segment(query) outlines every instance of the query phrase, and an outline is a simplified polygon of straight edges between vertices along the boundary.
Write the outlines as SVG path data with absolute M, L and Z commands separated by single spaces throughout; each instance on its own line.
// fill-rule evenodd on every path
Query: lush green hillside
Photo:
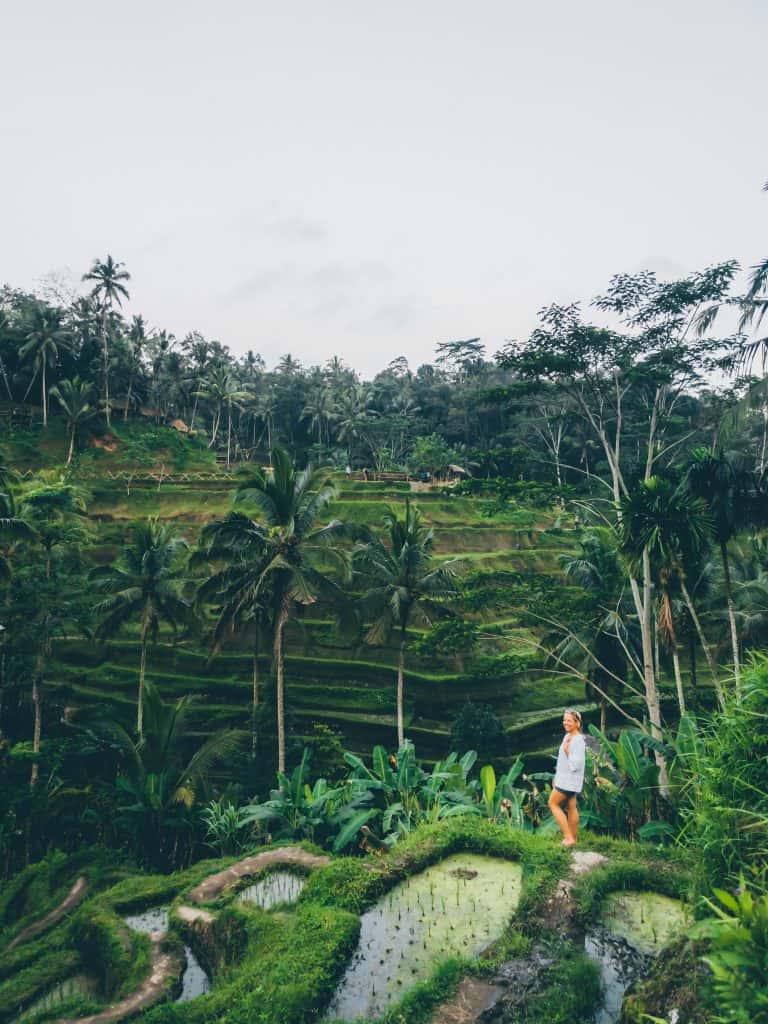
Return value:
M 555 675 L 544 666 L 530 615 L 529 596 L 548 581 L 578 600 L 577 588 L 566 588 L 557 557 L 574 546 L 573 520 L 556 508 L 530 508 L 511 500 L 502 507 L 486 498 L 453 495 L 448 487 L 414 493 L 413 498 L 434 530 L 439 559 L 461 559 L 461 574 L 478 594 L 497 572 L 521 574 L 516 586 L 496 589 L 484 609 L 462 613 L 480 626 L 480 642 L 469 657 L 409 654 L 406 678 L 407 731 L 425 758 L 446 754 L 452 722 L 468 699 L 491 705 L 509 733 L 512 751 L 550 751 L 556 736 L 563 704 L 584 704 L 584 685 L 577 679 Z M 194 545 L 202 526 L 231 509 L 234 485 L 249 471 L 243 464 L 230 474 L 218 467 L 206 451 L 169 428 L 133 424 L 116 426 L 117 450 L 90 449 L 80 460 L 74 477 L 85 492 L 90 541 L 85 553 L 93 562 L 110 563 L 132 524 L 151 515 L 171 524 Z M 367 752 L 376 742 L 392 746 L 396 650 L 339 638 L 319 607 L 289 629 L 287 676 L 288 710 L 295 736 L 311 736 L 315 722 L 336 728 L 349 748 Z M 253 663 L 248 636 L 239 636 L 231 647 L 211 661 L 205 639 L 164 634 L 149 655 L 149 675 L 168 698 L 191 692 L 201 696 L 197 717 L 201 732 L 248 722 Z M 57 641 L 50 685 L 65 703 L 106 702 L 127 708 L 134 706 L 138 658 L 137 627 L 104 644 L 74 637 Z M 378 527 L 387 503 L 402 503 L 410 484 L 347 481 L 340 475 L 328 517 Z M 1 446 L 7 462 L 25 477 L 52 464 L 65 444 L 60 432 L 50 428 L 45 437 L 26 433 L 8 438 Z M 270 659 L 263 653 L 259 666 L 269 692 Z

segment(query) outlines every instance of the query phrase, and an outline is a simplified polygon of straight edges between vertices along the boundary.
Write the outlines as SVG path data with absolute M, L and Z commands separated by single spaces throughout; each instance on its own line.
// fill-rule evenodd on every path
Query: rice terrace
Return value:
M 0 1024 L 768 1024 L 768 266 L 757 225 L 768 209 L 758 125 L 767 13 L 752 5 L 548 5 L 418 3 L 405 8 L 358 5 L 168 4 L 107 11 L 42 2 L 4 14 L 7 158 L 0 168 L 7 198 L 0 263 Z

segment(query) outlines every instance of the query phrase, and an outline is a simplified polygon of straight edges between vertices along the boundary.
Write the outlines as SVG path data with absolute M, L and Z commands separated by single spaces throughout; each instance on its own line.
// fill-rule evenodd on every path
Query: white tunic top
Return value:
M 575 733 L 571 738 L 568 753 L 565 748 L 566 735 L 559 749 L 555 775 L 553 782 L 554 787 L 576 793 L 581 792 L 583 787 L 585 766 L 585 739 L 582 733 Z

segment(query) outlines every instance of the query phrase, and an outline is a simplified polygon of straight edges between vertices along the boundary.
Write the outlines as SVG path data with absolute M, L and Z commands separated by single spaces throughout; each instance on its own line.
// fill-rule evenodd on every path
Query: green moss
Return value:
M 74 918 L 72 926 L 72 939 L 83 961 L 98 978 L 100 987 L 106 997 L 113 999 L 134 989 L 148 973 L 151 945 L 148 936 L 132 932 L 109 907 L 90 901 Z
M 62 949 L 41 958 L 36 962 L 16 972 L 0 986 L 0 1022 L 10 1022 L 18 1020 L 19 1012 L 34 1001 L 39 995 L 77 971 L 81 966 L 81 958 L 75 950 L 66 950 Z
M 652 891 L 679 900 L 685 900 L 690 892 L 691 883 L 688 875 L 675 861 L 654 860 L 618 860 L 584 874 L 574 886 L 573 895 L 581 919 L 594 918 L 599 914 L 603 902 L 609 894 L 622 890 Z M 643 850 L 635 848 L 635 858 L 641 856 Z

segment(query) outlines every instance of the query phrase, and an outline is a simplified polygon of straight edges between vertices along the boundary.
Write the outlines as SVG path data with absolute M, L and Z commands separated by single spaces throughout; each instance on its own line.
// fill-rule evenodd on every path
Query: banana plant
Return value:
M 484 765 L 480 772 L 480 782 L 485 813 L 489 819 L 508 822 L 515 827 L 528 829 L 532 827 L 525 813 L 525 806 L 529 796 L 526 790 L 516 787 L 515 782 L 522 776 L 524 765 L 522 757 L 518 757 L 510 769 L 497 780 L 493 765 Z
M 346 787 L 330 787 L 324 778 L 319 778 L 311 788 L 307 781 L 309 768 L 310 751 L 305 748 L 301 761 L 289 778 L 284 773 L 278 773 L 279 788 L 271 791 L 269 801 L 243 808 L 240 815 L 241 828 L 262 821 L 278 821 L 280 831 L 299 838 L 316 839 L 316 833 L 330 831 L 333 817 L 342 804 L 349 801 Z
M 652 824 L 658 816 L 659 804 L 659 768 L 651 754 L 655 747 L 654 740 L 636 729 L 623 729 L 614 743 L 592 724 L 590 732 L 598 742 L 598 749 L 588 748 L 588 770 L 585 775 L 586 823 L 627 833 L 630 838 L 636 838 L 641 828 Z

